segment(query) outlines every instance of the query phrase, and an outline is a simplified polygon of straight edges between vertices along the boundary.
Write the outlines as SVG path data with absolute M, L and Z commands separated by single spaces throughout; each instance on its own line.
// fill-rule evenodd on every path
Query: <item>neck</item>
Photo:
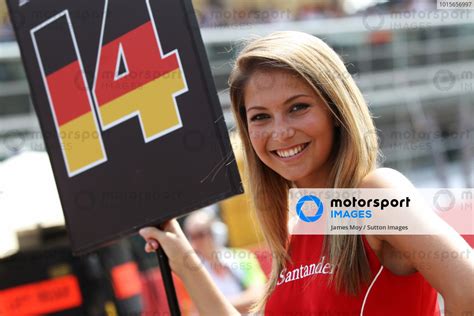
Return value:
M 327 186 L 327 184 L 326 179 L 301 179 L 303 180 L 295 181 L 294 183 L 297 189 L 298 188 L 326 188 Z
M 294 185 L 298 188 L 329 188 L 329 168 L 321 168 L 321 171 L 319 171 L 312 175 L 294 182 Z

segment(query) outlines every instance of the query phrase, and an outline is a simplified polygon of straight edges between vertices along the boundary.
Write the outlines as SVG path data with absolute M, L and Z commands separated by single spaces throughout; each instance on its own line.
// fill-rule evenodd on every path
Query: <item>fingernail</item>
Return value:
M 151 240 L 147 242 L 149 243 L 149 244 L 152 249 L 156 250 L 158 247 L 158 245 L 156 241 L 152 240 Z

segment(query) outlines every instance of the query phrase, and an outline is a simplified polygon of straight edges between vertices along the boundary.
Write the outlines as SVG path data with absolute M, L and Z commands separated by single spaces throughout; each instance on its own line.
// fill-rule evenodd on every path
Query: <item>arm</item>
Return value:
M 185 236 L 176 220 L 172 220 L 165 225 L 164 230 L 160 230 L 153 227 L 142 228 L 139 233 L 147 242 L 145 249 L 148 252 L 153 252 L 161 245 L 168 257 L 171 269 L 179 276 L 201 315 L 240 315 L 237 311 L 216 287 L 211 278 L 203 266 L 199 258 L 192 248 Z
M 237 266 L 240 266 L 244 273 L 243 279 L 241 280 L 245 289 L 244 291 L 229 300 L 232 304 L 239 312 L 247 314 L 252 306 L 252 305 L 256 303 L 258 299 L 264 295 L 266 279 L 266 277 L 260 266 L 260 264 L 255 255 L 251 251 L 241 249 L 235 251 L 239 252 L 240 256 L 236 254 L 235 258 L 243 258 L 242 261 L 238 262 Z M 246 254 L 242 256 L 242 252 Z
M 247 314 L 254 303 L 255 304 L 259 298 L 263 295 L 264 289 L 264 285 L 260 284 L 252 284 L 241 293 L 237 296 L 230 299 L 231 304 L 241 313 Z
M 474 266 L 472 258 L 473 253 L 469 246 L 456 232 L 451 232 L 449 227 L 445 227 L 440 235 L 418 235 L 414 236 L 406 235 L 386 235 L 381 238 L 397 249 L 410 254 L 407 258 L 413 267 L 422 274 L 425 278 L 443 297 L 445 301 L 445 313 L 452 315 L 468 315 L 474 313 L 474 296 L 473 292 L 474 276 Z M 427 256 L 419 256 L 420 252 L 424 252 Z
M 412 216 L 421 225 L 430 226 L 440 233 L 436 235 L 378 235 L 377 238 L 388 243 L 393 247 L 403 253 L 408 254 L 406 258 L 411 266 L 422 274 L 427 281 L 442 295 L 445 301 L 445 312 L 451 315 L 465 315 L 474 313 L 474 254 L 471 248 L 459 234 L 433 212 L 413 208 L 408 212 L 408 216 Z M 390 169 L 379 169 L 366 177 L 361 187 L 370 188 L 402 188 L 410 190 L 415 190 L 412 184 L 402 174 Z M 422 212 L 422 218 L 418 215 Z

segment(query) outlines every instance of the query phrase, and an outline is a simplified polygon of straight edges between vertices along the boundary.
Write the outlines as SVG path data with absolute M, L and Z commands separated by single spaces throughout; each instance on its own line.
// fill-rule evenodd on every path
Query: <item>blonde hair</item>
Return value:
M 378 153 L 377 138 L 371 116 L 364 98 L 340 58 L 326 43 L 314 36 L 299 32 L 288 31 L 273 33 L 267 36 L 253 40 L 245 46 L 238 56 L 229 78 L 230 94 L 232 108 L 245 154 L 246 174 L 258 221 L 261 226 L 266 241 L 273 254 L 273 266 L 266 293 L 259 303 L 255 306 L 255 310 L 262 310 L 277 281 L 278 275 L 288 259 L 288 216 L 287 201 L 288 189 L 293 185 L 264 164 L 257 156 L 251 144 L 249 136 L 244 101 L 244 89 L 248 80 L 256 70 L 280 69 L 292 72 L 307 82 L 326 103 L 334 118 L 338 123 L 333 149 L 334 164 L 329 177 L 329 183 L 335 188 L 348 188 L 357 187 L 363 178 L 375 168 Z M 324 249 L 332 263 L 338 267 L 333 278 L 337 291 L 343 290 L 351 294 L 357 294 L 362 284 L 370 279 L 370 271 L 361 236 L 352 235 L 325 236 Z

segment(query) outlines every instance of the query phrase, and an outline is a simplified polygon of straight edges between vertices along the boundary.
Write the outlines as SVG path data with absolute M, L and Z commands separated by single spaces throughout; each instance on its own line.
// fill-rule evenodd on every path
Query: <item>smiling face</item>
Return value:
M 326 187 L 331 165 L 329 159 L 333 145 L 334 135 L 334 120 L 327 106 L 306 81 L 285 70 L 256 70 L 249 79 L 244 89 L 244 100 L 249 134 L 252 145 L 257 155 L 264 164 L 286 179 L 293 182 L 298 187 Z

